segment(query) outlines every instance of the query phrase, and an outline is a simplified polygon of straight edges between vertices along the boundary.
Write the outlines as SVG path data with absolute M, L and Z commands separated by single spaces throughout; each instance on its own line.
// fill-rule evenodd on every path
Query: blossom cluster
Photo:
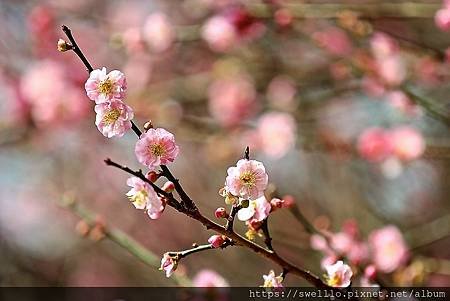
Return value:
M 401 170 L 401 162 L 406 162 L 414 160 L 418 158 L 424 153 L 426 145 L 422 134 L 414 128 L 409 126 L 401 126 L 391 129 L 385 129 L 377 127 L 372 127 L 367 129 L 358 137 L 357 146 L 358 152 L 360 156 L 370 162 L 377 163 L 381 163 L 386 175 L 397 176 Z
M 115 136 L 122 137 L 132 126 L 131 121 L 134 116 L 133 110 L 123 102 L 127 86 L 125 75 L 117 69 L 107 73 L 106 68 L 93 70 L 85 84 L 85 89 L 88 97 L 95 102 L 96 119 L 95 123 L 99 131 L 106 137 L 110 138 Z
M 367 241 L 362 240 L 357 224 L 354 220 L 350 220 L 345 223 L 340 232 L 335 233 L 327 232 L 323 232 L 323 235 L 316 234 L 311 236 L 311 244 L 312 248 L 323 253 L 324 256 L 321 263 L 322 267 L 330 274 L 330 266 L 335 265 L 339 260 L 346 259 L 353 267 L 357 267 L 364 270 L 359 282 L 361 286 L 377 286 L 377 273 L 391 273 L 406 264 L 409 257 L 409 251 L 405 241 L 401 233 L 397 227 L 390 225 L 374 230 L 369 236 Z M 330 285 L 336 284 L 336 279 L 328 281 Z

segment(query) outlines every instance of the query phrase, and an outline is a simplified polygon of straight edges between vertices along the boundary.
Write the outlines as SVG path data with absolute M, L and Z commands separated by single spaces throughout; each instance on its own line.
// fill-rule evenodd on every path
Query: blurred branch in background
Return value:
M 294 17 L 298 18 L 321 19 L 338 18 L 341 12 L 347 10 L 357 12 L 363 18 L 380 18 L 384 17 L 401 18 L 430 18 L 434 16 L 436 10 L 440 8 L 441 1 L 431 1 L 425 3 L 409 1 L 410 2 L 399 2 L 395 3 L 391 2 L 375 1 L 358 1 L 362 3 L 296 3 L 296 1 L 288 1 L 281 6 L 291 11 Z M 247 4 L 247 6 L 254 15 L 260 17 L 271 17 L 271 6 L 263 4 Z
M 123 232 L 113 227 L 102 225 L 102 229 L 99 229 L 100 233 L 99 234 L 101 239 L 103 233 L 105 238 L 110 240 L 122 248 L 153 269 L 158 269 L 160 266 L 160 257 L 151 252 L 138 242 Z M 84 207 L 71 196 L 66 196 L 57 204 L 68 209 L 84 221 L 91 227 L 96 227 L 96 214 L 95 214 Z M 184 275 L 176 273 L 170 279 L 180 286 L 189 286 L 192 284 L 190 279 Z

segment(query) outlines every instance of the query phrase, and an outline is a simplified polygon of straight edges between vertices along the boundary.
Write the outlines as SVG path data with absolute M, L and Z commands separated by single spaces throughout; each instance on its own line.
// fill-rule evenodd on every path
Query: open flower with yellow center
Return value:
M 227 172 L 226 183 L 227 190 L 234 195 L 244 199 L 255 200 L 263 195 L 268 183 L 268 176 L 262 163 L 255 160 L 242 159 L 238 161 L 236 166 L 228 168 Z
M 125 75 L 121 72 L 117 70 L 113 70 L 107 74 L 105 68 L 93 70 L 85 84 L 87 96 L 97 104 L 107 102 L 116 99 L 122 100 L 124 98 L 126 89 L 127 87 Z
M 268 275 L 263 275 L 264 283 L 262 287 L 271 288 L 282 288 L 283 286 L 282 284 L 283 278 L 280 274 L 280 276 L 276 276 L 274 271 L 272 270 L 271 269 Z
M 138 209 L 146 209 L 147 213 L 151 219 L 155 219 L 159 218 L 165 207 L 163 202 L 158 196 L 154 189 L 147 183 L 136 177 L 130 177 L 127 181 L 127 185 L 131 187 L 130 191 L 126 194 L 137 210 Z
M 328 285 L 334 287 L 348 287 L 351 283 L 351 278 L 353 274 L 352 270 L 351 269 L 348 265 L 343 263 L 343 261 L 337 261 L 336 263 L 329 265 L 326 266 L 327 276 L 326 275 Z
M 138 161 L 152 170 L 156 169 L 160 165 L 165 165 L 174 161 L 178 154 L 180 148 L 176 145 L 174 135 L 163 128 L 158 128 L 154 129 L 152 128 L 142 135 L 136 144 L 135 151 Z
M 132 127 L 131 120 L 134 116 L 133 110 L 128 106 L 119 100 L 112 100 L 114 101 L 102 103 L 95 106 L 96 118 L 96 125 L 100 132 L 106 137 L 110 138 L 116 136 L 120 137 L 124 135 L 126 131 Z
M 259 198 L 255 200 L 250 201 L 248 207 L 240 209 L 237 214 L 238 219 L 242 221 L 248 221 L 252 220 L 254 222 L 260 222 L 267 218 L 271 210 L 271 204 L 267 200 L 264 195 Z

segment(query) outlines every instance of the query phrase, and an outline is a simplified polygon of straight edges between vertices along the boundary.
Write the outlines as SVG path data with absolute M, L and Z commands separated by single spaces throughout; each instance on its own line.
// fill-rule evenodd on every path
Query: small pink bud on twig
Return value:
M 169 193 L 174 191 L 175 187 L 173 182 L 169 181 L 168 181 L 163 185 L 162 190 L 164 190 L 164 191 Z
M 216 218 L 228 218 L 228 216 L 229 216 L 224 207 L 220 207 L 216 209 L 215 214 Z
M 218 248 L 222 246 L 225 241 L 226 237 L 222 235 L 212 235 L 208 240 L 208 241 L 212 246 L 214 248 Z
M 155 182 L 157 181 L 160 176 L 160 174 L 158 174 L 158 173 L 154 171 L 151 171 L 146 174 L 146 178 L 150 181 L 154 183 Z
M 364 273 L 365 277 L 372 281 L 375 280 L 377 272 L 376 269 L 377 268 L 373 265 L 369 265 L 365 268 Z
M 78 234 L 84 237 L 85 237 L 89 234 L 90 228 L 90 227 L 85 220 L 80 220 L 76 225 L 75 229 Z

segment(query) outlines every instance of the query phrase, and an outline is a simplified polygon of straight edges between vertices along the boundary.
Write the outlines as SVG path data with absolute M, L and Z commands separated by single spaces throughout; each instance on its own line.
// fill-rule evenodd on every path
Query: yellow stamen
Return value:
M 99 93 L 107 95 L 111 93 L 113 88 L 113 82 L 109 79 L 105 79 L 98 84 L 97 89 Z
M 152 144 L 149 148 L 150 153 L 154 155 L 155 156 L 162 156 L 166 151 L 164 147 L 160 144 L 159 143 L 155 144 Z
M 256 185 L 256 178 L 253 172 L 250 171 L 246 171 L 242 173 L 239 178 L 241 180 L 242 184 L 246 186 L 250 186 L 251 187 Z
M 130 201 L 138 207 L 141 207 L 145 205 L 146 203 L 147 198 L 148 194 L 147 191 L 143 190 L 141 190 L 135 194 L 131 196 L 129 196 Z
M 120 111 L 117 109 L 113 109 L 104 115 L 102 120 L 104 124 L 108 125 L 112 124 L 117 121 L 117 120 L 120 116 Z
M 333 277 L 329 278 L 328 279 L 327 284 L 330 286 L 334 287 L 338 286 L 342 284 L 342 280 L 340 276 L 336 274 Z

